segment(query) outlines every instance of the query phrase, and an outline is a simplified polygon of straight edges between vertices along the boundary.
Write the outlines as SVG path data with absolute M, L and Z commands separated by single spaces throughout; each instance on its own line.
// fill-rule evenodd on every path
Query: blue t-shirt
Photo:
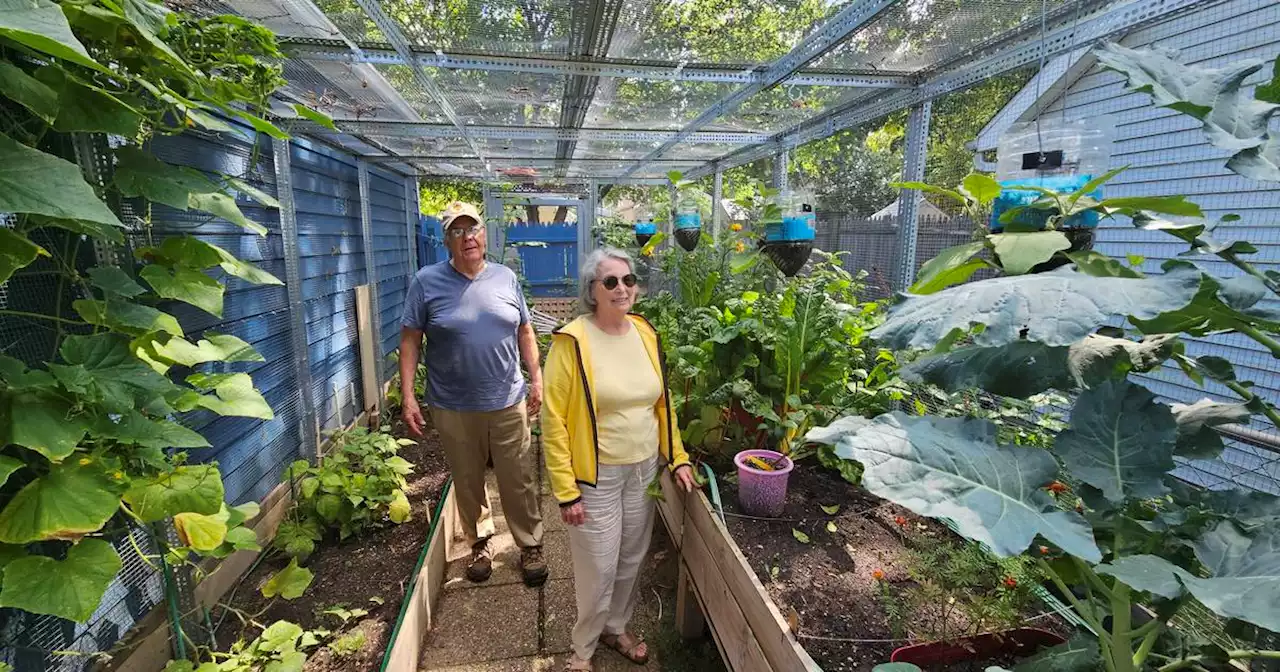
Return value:
M 526 384 L 521 370 L 517 330 L 529 321 L 528 309 L 515 272 L 502 265 L 488 262 L 478 277 L 472 281 L 446 261 L 423 267 L 413 278 L 405 303 L 401 325 L 425 332 L 425 362 L 427 370 L 426 403 L 442 409 L 458 411 L 495 411 L 513 406 L 524 398 Z

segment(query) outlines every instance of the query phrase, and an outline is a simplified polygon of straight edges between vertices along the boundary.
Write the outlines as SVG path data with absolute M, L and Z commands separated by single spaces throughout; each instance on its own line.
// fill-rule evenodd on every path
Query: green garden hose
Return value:
M 386 672 L 390 662 L 392 649 L 402 627 L 402 623 L 410 604 L 410 598 L 416 586 L 418 576 L 425 562 L 437 527 L 442 517 L 443 507 L 452 486 L 451 475 L 446 481 L 432 516 L 427 537 L 411 575 L 400 609 L 389 639 L 379 671 Z
M 724 517 L 722 502 L 715 473 L 708 464 L 702 462 L 701 466 L 707 478 L 711 500 L 722 523 L 727 527 L 727 522 Z

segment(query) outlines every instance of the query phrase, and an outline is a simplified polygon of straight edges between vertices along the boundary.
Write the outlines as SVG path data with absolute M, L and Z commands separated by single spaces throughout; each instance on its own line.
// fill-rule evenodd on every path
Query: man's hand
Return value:
M 699 487 L 691 466 L 686 464 L 677 468 L 674 473 L 677 483 L 682 487 L 685 492 L 691 492 Z
M 406 397 L 403 402 L 402 417 L 411 435 L 417 437 L 422 437 L 425 423 L 418 401 L 412 397 Z
M 585 523 L 586 519 L 586 511 L 583 503 L 580 501 L 568 506 L 560 509 L 563 522 L 568 525 L 576 527 Z
M 541 380 L 529 383 L 527 400 L 528 406 L 528 413 L 530 417 L 536 416 L 539 412 L 541 408 L 543 399 L 543 386 Z

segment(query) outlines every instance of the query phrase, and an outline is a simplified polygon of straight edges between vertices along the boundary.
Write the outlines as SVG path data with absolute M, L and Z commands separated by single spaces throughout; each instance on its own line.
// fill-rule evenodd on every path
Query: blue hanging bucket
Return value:
M 647 244 L 652 237 L 657 233 L 656 225 L 651 221 L 639 221 L 634 224 L 634 233 L 638 244 L 642 247 Z
M 677 241 L 685 251 L 691 251 L 696 248 L 701 237 L 701 214 L 697 211 L 687 211 L 685 212 L 677 212 L 674 219 L 674 234 Z

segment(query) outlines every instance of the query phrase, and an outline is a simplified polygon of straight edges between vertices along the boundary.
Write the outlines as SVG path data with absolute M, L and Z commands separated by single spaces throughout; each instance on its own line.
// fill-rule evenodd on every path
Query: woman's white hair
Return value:
M 599 265 L 608 259 L 617 259 L 626 263 L 630 273 L 635 274 L 635 264 L 630 255 L 621 249 L 610 247 L 602 247 L 594 250 L 587 256 L 580 269 L 579 278 L 579 296 L 580 304 L 584 312 L 593 313 L 598 306 L 593 296 L 592 285 L 598 278 Z

